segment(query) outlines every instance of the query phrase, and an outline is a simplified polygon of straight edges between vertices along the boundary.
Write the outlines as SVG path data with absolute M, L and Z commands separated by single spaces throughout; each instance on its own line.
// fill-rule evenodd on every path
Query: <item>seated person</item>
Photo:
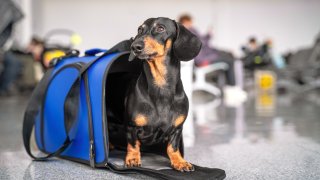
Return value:
M 255 37 L 251 37 L 248 39 L 248 43 L 247 45 L 242 47 L 243 52 L 246 54 L 247 54 L 257 51 L 259 47 L 257 41 Z
M 7 95 L 14 94 L 14 91 L 16 91 L 15 87 L 13 86 L 15 81 L 18 79 L 19 75 L 22 75 L 22 84 L 35 85 L 33 65 L 35 61 L 40 61 L 43 49 L 43 44 L 41 40 L 37 38 L 33 37 L 26 49 L 22 51 L 18 50 L 11 50 L 4 52 L 3 59 L 3 70 L 0 75 L 0 95 Z
M 3 69 L 0 75 L 0 96 L 5 96 L 9 94 L 11 90 L 12 91 L 13 91 L 12 86 L 13 82 L 15 81 L 18 76 L 18 75 L 21 70 L 21 65 L 22 67 L 21 61 L 19 61 L 17 57 L 10 51 L 6 51 L 8 52 L 4 52 L 3 57 L 2 56 Z
M 271 51 L 272 41 L 269 39 L 267 40 L 261 45 L 258 44 L 256 38 L 254 37 L 250 37 L 248 40 L 248 41 L 247 45 L 242 47 L 242 50 L 244 54 L 244 57 L 242 58 L 244 65 L 245 68 L 250 70 L 252 71 L 256 69 L 257 68 L 264 68 L 270 65 L 272 65 L 272 60 L 271 55 L 272 57 Z
M 229 68 L 226 72 L 227 84 L 230 86 L 235 86 L 235 82 L 234 63 L 234 58 L 232 54 L 227 52 L 226 52 L 210 47 L 209 43 L 212 36 L 210 30 L 206 35 L 202 36 L 193 26 L 193 23 L 192 18 L 190 15 L 186 14 L 181 16 L 180 15 L 179 22 L 183 25 L 189 30 L 200 38 L 202 42 L 202 48 L 199 54 L 195 59 L 195 65 L 199 67 L 207 66 L 207 65 L 220 62 L 224 62 L 224 63 L 228 64 Z

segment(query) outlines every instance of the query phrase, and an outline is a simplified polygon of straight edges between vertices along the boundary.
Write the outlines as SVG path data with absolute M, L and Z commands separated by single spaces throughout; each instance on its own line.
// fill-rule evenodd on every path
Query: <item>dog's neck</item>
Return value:
M 151 97 L 154 96 L 157 98 L 165 96 L 167 98 L 172 97 L 178 92 L 175 92 L 181 88 L 176 88 L 181 84 L 180 75 L 180 61 L 176 59 L 172 56 L 171 48 L 168 48 L 166 53 L 162 56 L 155 57 L 152 59 L 143 62 L 143 71 L 140 78 L 139 83 L 148 90 L 148 93 Z M 155 92 L 157 94 L 151 94 Z
M 145 75 L 149 85 L 151 85 L 157 88 L 164 89 L 169 89 L 176 86 L 176 85 L 180 79 L 180 61 L 173 59 L 172 60 L 172 55 L 168 54 L 163 57 L 157 57 L 151 60 L 147 61 L 145 61 L 143 66 L 144 75 Z

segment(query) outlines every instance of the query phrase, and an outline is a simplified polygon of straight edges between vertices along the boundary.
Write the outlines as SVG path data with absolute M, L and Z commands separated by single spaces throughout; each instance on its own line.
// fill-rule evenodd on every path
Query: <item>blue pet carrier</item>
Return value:
M 123 103 L 127 87 L 130 81 L 140 74 L 142 67 L 142 61 L 128 61 L 130 53 L 124 50 L 129 49 L 131 41 L 123 41 L 108 51 L 97 49 L 86 51 L 85 56 L 79 57 L 79 53 L 74 50 L 66 56 L 52 61 L 52 65 L 34 91 L 32 95 L 24 117 L 23 134 L 24 145 L 28 154 L 35 160 L 46 160 L 50 157 L 58 157 L 90 165 L 91 167 L 108 168 L 116 172 L 136 172 L 155 177 L 165 179 L 223 179 L 225 175 L 224 171 L 219 169 L 214 169 L 195 166 L 195 171 L 190 173 L 181 173 L 171 169 L 169 161 L 166 156 L 166 144 L 161 144 L 141 150 L 144 153 L 142 158 L 149 162 L 144 167 L 133 167 L 129 168 L 122 166 L 126 151 L 126 141 L 125 130 L 123 122 Z M 37 157 L 32 154 L 30 148 L 30 138 L 34 127 L 35 140 L 39 150 L 47 155 L 43 157 Z M 110 140 L 115 147 L 113 150 L 110 150 L 109 144 Z M 183 152 L 183 143 L 181 143 L 180 151 Z M 102 53 L 102 55 L 96 55 Z

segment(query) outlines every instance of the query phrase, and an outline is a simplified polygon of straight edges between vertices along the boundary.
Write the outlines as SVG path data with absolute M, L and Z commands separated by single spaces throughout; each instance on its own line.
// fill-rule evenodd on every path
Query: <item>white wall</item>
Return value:
M 103 47 L 107 48 L 122 40 L 127 39 L 135 35 L 137 31 L 137 27 L 145 20 L 150 17 L 166 16 L 174 19 L 178 17 L 178 15 L 184 12 L 195 12 L 191 13 L 195 18 L 197 22 L 196 25 L 200 27 L 207 25 L 207 19 L 203 19 L 202 17 L 208 17 L 212 16 L 212 2 L 209 0 L 204 0 L 200 3 L 190 0 L 177 0 L 173 1 L 167 0 L 162 1 L 140 0 L 131 1 L 119 0 L 115 1 L 99 0 L 36 0 L 34 6 L 37 12 L 34 13 L 38 14 L 34 18 L 34 31 L 36 34 L 43 35 L 50 30 L 61 27 L 73 30 L 80 34 L 83 39 L 83 44 L 78 48 L 83 49 L 98 47 Z
M 219 0 L 214 3 L 217 17 L 215 22 L 216 30 L 216 34 L 214 44 L 223 47 L 229 48 L 239 54 L 239 45 L 245 43 L 249 36 L 253 35 L 262 41 L 267 38 L 271 38 L 277 51 L 284 52 L 290 50 L 294 50 L 301 47 L 311 45 L 315 37 L 320 31 L 320 0 L 267 0 L 264 1 L 260 0 Z
M 21 47 L 25 47 L 29 42 L 32 35 L 32 5 L 31 1 L 33 0 L 12 0 L 18 7 L 23 13 L 23 19 L 20 20 L 15 24 L 11 40 L 9 40 L 10 44 L 9 47 L 11 47 L 12 43 L 11 45 L 12 42 L 14 46 Z
M 83 43 L 77 48 L 84 49 L 95 47 L 102 47 L 107 48 L 122 40 L 135 35 L 137 27 L 146 19 L 151 17 L 165 16 L 176 19 L 180 13 L 189 12 L 194 16 L 195 21 L 195 25 L 201 32 L 205 32 L 209 26 L 213 26 L 214 30 L 214 39 L 211 44 L 231 50 L 238 55 L 240 54 L 240 45 L 244 44 L 249 36 L 254 35 L 261 40 L 265 38 L 272 38 L 275 44 L 276 50 L 283 51 L 292 50 L 311 44 L 315 36 L 320 30 L 320 0 L 264 0 L 203 0 L 199 1 L 191 0 L 164 0 L 160 1 L 148 0 L 139 0 L 131 1 L 119 0 L 115 1 L 105 0 L 34 0 L 34 18 L 33 25 L 34 33 L 41 36 L 50 30 L 56 28 L 65 28 L 74 30 L 83 37 Z

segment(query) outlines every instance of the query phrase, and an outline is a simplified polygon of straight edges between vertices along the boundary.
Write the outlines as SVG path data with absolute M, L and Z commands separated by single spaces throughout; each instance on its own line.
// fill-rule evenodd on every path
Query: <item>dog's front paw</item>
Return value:
M 177 149 L 175 150 L 172 145 L 173 144 L 169 144 L 167 148 L 167 152 L 171 162 L 171 165 L 175 170 L 183 172 L 187 172 L 194 171 L 194 169 L 193 165 L 189 163 L 182 157 L 180 152 L 179 149 Z
M 171 163 L 171 166 L 176 170 L 182 172 L 187 172 L 194 171 L 194 166 L 186 161 L 182 160 L 180 161 L 176 161 Z
M 140 146 L 140 142 L 138 141 L 136 141 L 134 145 L 132 145 L 129 143 L 128 142 L 127 153 L 125 160 L 125 166 L 128 167 L 137 167 L 141 166 L 141 161 Z
M 125 165 L 127 167 L 140 167 L 141 165 L 141 159 L 140 155 L 136 154 L 137 155 L 128 155 L 126 156 Z

